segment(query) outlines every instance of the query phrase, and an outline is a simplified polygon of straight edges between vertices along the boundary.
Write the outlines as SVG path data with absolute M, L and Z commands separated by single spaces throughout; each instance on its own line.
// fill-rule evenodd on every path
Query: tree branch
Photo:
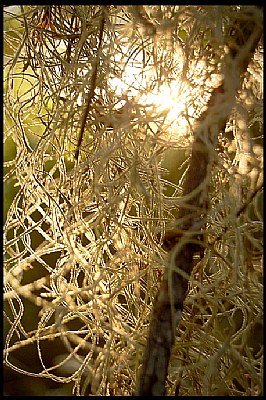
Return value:
M 79 152 L 82 141 L 83 136 L 84 134 L 85 126 L 89 111 L 90 110 L 91 102 L 94 96 L 95 92 L 97 75 L 97 72 L 99 64 L 100 50 L 102 43 L 103 33 L 105 21 L 105 17 L 104 10 L 103 10 L 102 15 L 100 21 L 99 38 L 99 42 L 96 55 L 96 59 L 93 65 L 92 66 L 92 73 L 90 81 L 90 90 L 88 94 L 86 108 L 83 115 L 82 120 L 79 136 L 76 150 L 75 155 L 76 160 L 78 160 Z M 104 9 L 105 7 L 102 8 Z
M 262 16 L 255 6 L 250 12 L 238 12 L 234 24 L 235 30 L 231 33 L 228 56 L 225 60 L 226 74 L 223 82 L 218 88 L 214 89 L 206 111 L 200 118 L 200 124 L 195 134 L 190 164 L 184 185 L 183 194 L 187 198 L 186 207 L 180 208 L 177 223 L 182 233 L 178 239 L 173 235 L 168 235 L 165 240 L 168 247 L 168 266 L 162 282 L 152 311 L 146 348 L 144 355 L 143 364 L 138 383 L 136 394 L 140 396 L 159 396 L 165 394 L 165 384 L 171 352 L 175 339 L 176 328 L 181 318 L 183 305 L 188 286 L 188 280 L 193 268 L 193 257 L 200 250 L 200 246 L 193 244 L 197 238 L 198 232 L 204 229 L 206 221 L 209 181 L 219 132 L 224 131 L 226 122 L 230 116 L 237 92 L 242 82 L 241 77 L 245 71 L 262 35 Z

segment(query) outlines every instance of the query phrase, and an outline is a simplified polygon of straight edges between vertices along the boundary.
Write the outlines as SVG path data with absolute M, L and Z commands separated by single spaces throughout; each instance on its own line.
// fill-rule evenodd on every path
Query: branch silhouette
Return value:
M 92 100 L 95 94 L 96 85 L 97 73 L 99 65 L 100 57 L 100 50 L 102 45 L 103 35 L 105 20 L 105 7 L 103 7 L 102 15 L 100 20 L 99 35 L 99 40 L 98 47 L 96 53 L 96 58 L 94 63 L 92 67 L 92 72 L 90 80 L 90 89 L 87 98 L 87 103 L 82 119 L 80 131 L 78 139 L 77 148 L 75 154 L 76 161 L 77 159 L 78 161 L 79 152 L 83 137 L 87 118 L 88 116 L 91 105 Z
M 225 60 L 225 76 L 221 85 L 213 91 L 205 112 L 200 117 L 199 126 L 195 132 L 190 163 L 183 189 L 183 196 L 187 196 L 186 207 L 180 207 L 177 223 L 179 230 L 184 233 L 177 238 L 175 233 L 168 232 L 165 238 L 168 249 L 168 265 L 152 311 L 146 348 L 144 355 L 142 370 L 140 375 L 136 394 L 140 396 L 156 396 L 165 395 L 165 385 L 171 352 L 175 339 L 176 328 L 181 319 L 183 305 L 188 287 L 188 280 L 193 268 L 193 256 L 200 251 L 200 247 L 192 242 L 198 240 L 198 233 L 204 229 L 206 221 L 209 182 L 219 133 L 224 131 L 226 123 L 232 110 L 237 92 L 241 85 L 243 75 L 262 35 L 262 24 L 257 21 L 258 13 L 247 13 L 238 18 L 233 23 L 234 29 L 229 36 L 229 53 Z

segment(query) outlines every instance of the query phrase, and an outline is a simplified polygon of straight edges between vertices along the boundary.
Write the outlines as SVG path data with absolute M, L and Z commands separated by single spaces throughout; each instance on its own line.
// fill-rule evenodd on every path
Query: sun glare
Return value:
M 125 96 L 129 99 L 134 99 L 145 108 L 153 113 L 164 116 L 164 126 L 167 131 L 167 135 L 169 139 L 178 136 L 187 134 L 189 125 L 187 121 L 182 115 L 187 110 L 187 101 L 191 94 L 188 85 L 179 78 L 177 77 L 160 84 L 153 85 L 152 83 L 155 82 L 155 75 L 154 70 L 150 69 L 145 71 L 134 65 L 131 66 L 127 65 L 122 74 L 121 77 L 111 77 L 109 83 L 111 90 L 115 92 L 117 96 Z M 190 110 L 193 114 L 193 111 L 190 106 Z
M 213 72 L 211 65 L 207 66 L 205 60 L 195 58 L 195 59 L 186 62 L 186 67 L 185 80 L 183 80 L 184 72 L 184 57 L 182 51 L 178 46 L 173 49 L 171 43 L 166 44 L 165 48 L 162 44 L 162 49 L 155 58 L 154 64 L 149 64 L 145 58 L 144 53 L 139 47 L 129 48 L 124 44 L 114 44 L 112 61 L 117 65 L 120 73 L 115 76 L 109 76 L 108 82 L 110 89 L 118 96 L 133 100 L 145 108 L 146 114 L 150 113 L 151 117 L 162 116 L 163 124 L 164 137 L 166 140 L 179 141 L 180 137 L 189 139 L 191 131 L 196 120 L 209 100 L 210 94 L 213 88 L 220 84 L 222 78 L 220 74 Z M 169 66 L 169 58 L 171 61 L 171 69 Z M 149 59 L 153 60 L 152 55 Z

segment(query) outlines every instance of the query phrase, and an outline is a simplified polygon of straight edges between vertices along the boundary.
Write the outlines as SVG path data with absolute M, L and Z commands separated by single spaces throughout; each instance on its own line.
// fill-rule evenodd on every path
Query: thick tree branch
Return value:
M 229 46 L 229 53 L 224 62 L 226 70 L 224 81 L 218 88 L 214 89 L 206 111 L 200 118 L 200 124 L 195 133 L 195 138 L 192 148 L 191 159 L 184 186 L 183 194 L 186 200 L 186 207 L 180 208 L 177 222 L 179 230 L 184 233 L 177 238 L 175 234 L 170 232 L 165 239 L 168 250 L 168 266 L 162 282 L 153 308 L 141 374 L 138 382 L 136 394 L 140 396 L 159 396 L 165 394 L 165 384 L 171 351 L 175 338 L 176 328 L 181 318 L 183 305 L 188 286 L 188 280 L 193 268 L 193 257 L 201 248 L 193 243 L 205 226 L 207 210 L 206 206 L 208 199 L 208 188 L 210 181 L 210 176 L 219 132 L 224 131 L 226 122 L 230 116 L 237 92 L 241 85 L 243 75 L 262 35 L 262 16 L 257 8 L 253 7 L 250 12 L 240 11 L 234 23 L 234 29 L 231 33 Z

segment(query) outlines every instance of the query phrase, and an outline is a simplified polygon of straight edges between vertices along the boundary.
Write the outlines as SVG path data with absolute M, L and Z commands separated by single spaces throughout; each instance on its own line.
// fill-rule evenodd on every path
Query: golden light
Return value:
M 189 69 L 184 80 L 184 59 L 180 48 L 174 49 L 170 52 L 168 47 L 164 56 L 160 58 L 162 65 L 158 64 L 145 64 L 143 60 L 143 55 L 141 51 L 136 52 L 135 57 L 126 56 L 130 53 L 126 46 L 120 46 L 118 53 L 113 55 L 113 62 L 117 65 L 121 65 L 121 71 L 120 75 L 110 76 L 108 82 L 111 89 L 118 97 L 132 99 L 145 108 L 146 113 L 150 113 L 151 117 L 162 116 L 163 120 L 163 138 L 172 141 L 179 141 L 181 137 L 189 137 L 191 132 L 191 128 L 196 120 L 199 116 L 200 111 L 207 102 L 212 88 L 216 86 L 221 79 L 220 74 L 214 74 L 206 70 L 206 63 L 202 60 L 190 62 Z M 170 73 L 167 64 L 167 59 L 171 59 L 172 63 Z M 156 129 L 156 125 L 151 122 L 152 126 Z M 117 108 L 121 107 L 121 104 L 117 103 Z M 162 75 L 158 76 L 158 70 Z
M 189 87 L 180 80 L 176 81 L 172 81 L 168 84 L 162 84 L 157 91 L 147 93 L 147 94 L 142 96 L 141 101 L 145 104 L 154 104 L 156 109 L 157 109 L 158 113 L 165 113 L 166 117 L 165 116 L 164 124 L 170 139 L 170 137 L 183 135 L 187 133 L 187 124 L 185 119 L 182 114 L 185 112 L 186 108 L 187 101 L 189 94 Z
M 182 64 L 179 59 L 174 78 L 168 79 L 164 79 L 160 83 L 156 77 L 156 66 L 142 67 L 140 56 L 136 56 L 131 64 L 126 64 L 121 76 L 111 77 L 108 82 L 112 91 L 119 97 L 123 97 L 129 99 L 133 99 L 139 104 L 143 106 L 153 116 L 164 116 L 164 127 L 167 132 L 167 139 L 177 139 L 178 136 L 187 134 L 189 125 L 186 119 L 182 114 L 191 112 L 193 114 L 194 109 L 187 107 L 188 100 L 191 96 L 191 90 L 187 84 L 180 79 Z M 120 104 L 116 105 L 119 109 Z M 125 48 L 125 55 L 127 53 Z

